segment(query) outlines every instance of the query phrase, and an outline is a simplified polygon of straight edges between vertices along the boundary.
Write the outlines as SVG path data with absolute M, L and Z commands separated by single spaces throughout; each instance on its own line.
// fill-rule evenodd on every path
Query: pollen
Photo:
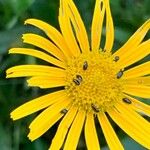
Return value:
M 72 104 L 83 109 L 88 112 L 98 113 L 99 112 L 104 112 L 111 108 L 112 107 L 120 100 L 122 100 L 123 96 L 123 83 L 121 79 L 122 78 L 117 79 L 117 73 L 120 71 L 116 64 L 116 63 L 109 53 L 105 52 L 90 52 L 87 54 L 82 54 L 77 58 L 73 58 L 68 61 L 67 66 L 67 75 L 66 80 L 67 84 L 65 88 L 66 91 L 72 102 Z

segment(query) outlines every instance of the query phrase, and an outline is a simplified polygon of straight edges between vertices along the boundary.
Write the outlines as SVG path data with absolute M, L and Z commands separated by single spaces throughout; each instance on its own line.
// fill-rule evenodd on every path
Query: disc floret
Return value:
M 87 54 L 82 54 L 77 58 L 71 59 L 68 61 L 67 72 L 67 79 L 66 77 L 67 83 L 66 90 L 73 104 L 89 112 L 92 112 L 97 113 L 101 111 L 105 111 L 110 108 L 116 103 L 117 103 L 120 98 L 121 101 L 122 97 L 122 90 L 123 88 L 121 80 L 117 78 L 117 73 L 119 69 L 116 64 L 116 63 L 111 56 L 111 55 L 105 52 L 95 53 L 96 52 L 91 52 Z

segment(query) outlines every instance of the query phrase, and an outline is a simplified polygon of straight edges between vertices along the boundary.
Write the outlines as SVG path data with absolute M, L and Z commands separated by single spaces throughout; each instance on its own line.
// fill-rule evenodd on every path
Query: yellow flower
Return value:
M 43 134 L 59 120 L 62 119 L 50 146 L 50 150 L 55 150 L 60 149 L 64 143 L 63 150 L 75 150 L 77 146 L 82 129 L 84 130 L 86 144 L 88 149 L 93 150 L 100 150 L 100 144 L 97 135 L 95 123 L 95 118 L 97 118 L 101 127 L 107 142 L 110 149 L 119 150 L 124 149 L 109 121 L 108 116 L 123 130 L 131 137 L 146 148 L 150 150 L 150 123 L 141 116 L 140 114 L 150 115 L 150 107 L 132 96 L 141 97 L 146 99 L 150 98 L 150 60 L 133 68 L 129 66 L 147 56 L 150 54 L 150 40 L 142 41 L 150 28 L 150 20 L 143 24 L 127 42 L 118 50 L 113 55 L 111 52 L 114 41 L 114 27 L 110 9 L 109 0 L 96 0 L 96 1 L 91 30 L 91 43 L 89 43 L 85 28 L 77 9 L 72 0 L 60 0 L 59 21 L 61 33 L 51 26 L 44 22 L 36 19 L 29 19 L 25 21 L 25 24 L 29 24 L 35 26 L 44 31 L 49 39 L 40 36 L 35 34 L 29 33 L 23 35 L 23 39 L 25 43 L 33 45 L 41 49 L 40 50 L 25 48 L 13 48 L 9 50 L 9 53 L 14 54 L 24 54 L 33 56 L 41 59 L 51 64 L 48 65 L 22 65 L 13 67 L 7 70 L 7 78 L 22 77 L 30 77 L 27 81 L 30 86 L 37 86 L 41 88 L 47 88 L 62 87 L 57 91 L 30 101 L 16 109 L 11 114 L 11 119 L 16 120 L 38 111 L 44 109 L 29 126 L 30 132 L 28 136 L 31 141 L 35 140 Z M 100 45 L 102 29 L 104 22 L 104 18 L 106 21 L 106 38 L 104 48 Z

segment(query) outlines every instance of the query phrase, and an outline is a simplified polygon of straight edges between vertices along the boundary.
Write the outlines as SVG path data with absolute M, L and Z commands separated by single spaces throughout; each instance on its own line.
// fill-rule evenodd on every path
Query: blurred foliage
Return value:
M 28 18 L 37 18 L 47 22 L 59 29 L 58 21 L 57 18 L 58 18 L 59 0 L 0 0 L 0 63 L 1 61 L 0 70 L 0 107 L 0 150 L 42 150 L 47 149 L 49 145 L 51 140 L 54 135 L 58 125 L 58 123 L 54 126 L 45 134 L 39 139 L 32 143 L 28 140 L 27 136 L 28 130 L 28 126 L 31 121 L 36 115 L 36 114 L 30 116 L 24 119 L 14 122 L 11 120 L 9 115 L 12 110 L 26 101 L 34 98 L 44 94 L 51 91 L 49 90 L 41 90 L 37 88 L 30 88 L 26 86 L 26 82 L 23 78 L 17 79 L 5 79 L 5 70 L 11 66 L 19 64 L 23 64 L 36 63 L 36 59 L 31 57 L 16 55 L 9 56 L 7 53 L 10 47 L 20 47 L 24 46 L 21 39 L 22 34 L 26 32 L 33 32 L 40 33 L 40 31 L 32 27 L 28 27 L 23 25 L 24 21 Z M 140 26 L 150 17 L 150 0 L 110 0 L 112 12 L 114 20 L 115 28 L 115 44 L 114 49 L 119 48 L 136 30 Z M 94 6 L 95 0 L 74 0 L 80 11 L 87 28 L 88 33 L 90 33 L 90 28 Z M 120 130 L 118 126 L 115 126 L 120 138 L 123 142 L 126 149 L 139 150 L 145 149 L 139 145 L 132 140 L 128 137 Z M 98 130 L 100 137 L 101 145 L 104 146 L 103 150 L 108 149 L 105 145 L 106 143 L 99 128 Z M 78 149 L 85 149 L 85 141 L 82 135 L 79 144 Z M 148 60 L 148 57 L 143 60 L 144 61 Z

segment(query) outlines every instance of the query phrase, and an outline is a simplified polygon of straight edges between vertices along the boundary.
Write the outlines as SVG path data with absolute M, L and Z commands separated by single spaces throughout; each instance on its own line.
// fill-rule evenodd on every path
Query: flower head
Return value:
M 49 65 L 21 65 L 13 67 L 7 70 L 7 78 L 20 77 L 30 77 L 27 81 L 30 86 L 37 86 L 41 88 L 47 88 L 62 87 L 62 89 L 35 99 L 28 102 L 18 108 L 11 113 L 11 119 L 16 120 L 38 111 L 44 109 L 29 126 L 30 132 L 28 136 L 32 141 L 36 139 L 46 132 L 53 125 L 62 118 L 56 134 L 53 139 L 50 148 L 52 150 L 60 149 L 64 142 L 64 149 L 72 150 L 76 149 L 82 129 L 84 130 L 85 137 L 87 148 L 96 150 L 100 149 L 100 144 L 97 135 L 95 123 L 95 118 L 97 118 L 101 127 L 107 142 L 110 149 L 121 150 L 123 147 L 109 121 L 109 115 L 115 123 L 131 137 L 145 147 L 150 149 L 150 123 L 143 118 L 140 114 L 150 115 L 150 107 L 134 97 L 141 97 L 146 99 L 150 98 L 150 62 L 148 61 L 133 68 L 129 66 L 147 56 L 150 54 L 150 40 L 144 41 L 143 40 L 150 27 L 150 20 L 143 24 L 127 42 L 118 50 L 114 53 L 111 52 L 114 41 L 114 28 L 110 9 L 109 0 L 96 0 L 95 8 L 92 22 L 91 33 L 91 43 L 89 43 L 86 30 L 77 9 L 72 0 L 60 0 L 59 21 L 61 33 L 48 24 L 40 20 L 34 19 L 29 19 L 25 21 L 25 24 L 29 24 L 37 27 L 44 31 L 49 39 L 40 36 L 35 34 L 29 33 L 23 35 L 24 42 L 35 46 L 43 50 L 41 50 L 26 48 L 13 48 L 9 50 L 9 53 L 16 54 L 24 54 L 33 56 L 41 59 L 49 63 Z M 104 48 L 100 45 L 102 29 L 104 22 L 104 18 L 106 21 L 106 38 Z

